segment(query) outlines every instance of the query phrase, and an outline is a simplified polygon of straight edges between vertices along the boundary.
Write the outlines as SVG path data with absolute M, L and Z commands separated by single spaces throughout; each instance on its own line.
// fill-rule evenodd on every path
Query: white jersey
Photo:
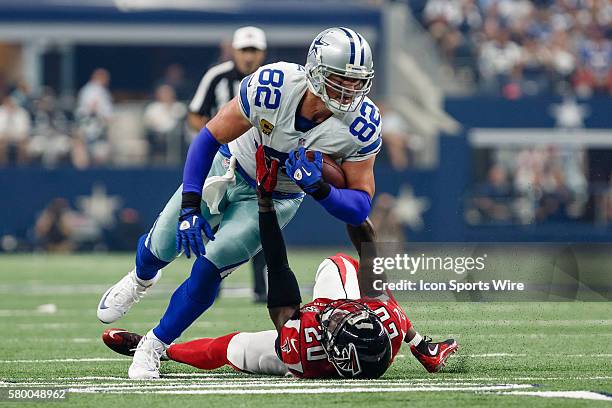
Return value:
M 327 154 L 339 163 L 343 161 L 361 161 L 376 155 L 381 147 L 381 118 L 378 108 L 367 96 L 356 111 L 332 116 L 306 132 L 296 130 L 296 111 L 307 89 L 307 82 L 304 67 L 295 63 L 280 62 L 263 66 L 241 82 L 239 99 L 242 113 L 254 127 L 229 144 L 229 152 L 236 157 L 241 168 L 251 179 L 255 179 L 256 168 L 255 153 L 258 146 L 263 143 L 268 155 L 278 158 L 283 166 L 289 152 L 303 146 L 308 150 L 315 150 Z M 301 189 L 287 177 L 284 170 L 279 172 L 277 188 L 278 192 L 290 194 L 301 193 Z

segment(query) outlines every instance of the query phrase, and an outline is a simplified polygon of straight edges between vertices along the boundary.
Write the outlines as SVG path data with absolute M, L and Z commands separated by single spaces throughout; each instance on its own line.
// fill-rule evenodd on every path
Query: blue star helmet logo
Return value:
M 312 45 L 311 50 L 310 48 L 309 54 L 316 51 L 319 47 L 324 46 L 326 46 L 331 45 L 323 40 L 322 39 L 323 35 L 320 35 L 320 36 L 316 38 Z
M 315 47 L 320 46 L 326 46 L 330 44 L 322 40 L 322 36 L 317 38 L 316 38 L 314 43 Z

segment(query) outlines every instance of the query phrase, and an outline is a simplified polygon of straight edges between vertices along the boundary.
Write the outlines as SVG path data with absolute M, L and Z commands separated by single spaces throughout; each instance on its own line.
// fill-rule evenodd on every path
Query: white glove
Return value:
M 225 174 L 221 176 L 212 176 L 207 178 L 204 184 L 202 196 L 208 207 L 211 214 L 220 214 L 218 207 L 226 192 L 228 187 L 235 185 L 236 181 L 235 173 L 236 159 L 233 155 L 230 159 L 229 166 Z

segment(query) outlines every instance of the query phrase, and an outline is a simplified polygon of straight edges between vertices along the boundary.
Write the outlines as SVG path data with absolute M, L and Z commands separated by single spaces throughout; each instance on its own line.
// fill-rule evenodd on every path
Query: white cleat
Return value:
M 153 379 L 157 379 L 161 376 L 159 371 L 161 358 L 165 353 L 167 346 L 156 337 L 151 330 L 141 339 L 136 349 L 131 366 L 129 367 L 128 374 L 130 379 L 146 380 Z
M 161 270 L 157 274 L 153 279 L 147 281 L 147 285 L 144 285 L 138 281 L 135 270 L 132 270 L 116 284 L 107 290 L 102 297 L 97 309 L 97 316 L 100 321 L 107 324 L 114 322 L 123 316 L 129 311 L 133 304 L 139 302 L 141 298 L 145 296 L 147 289 L 153 286 L 161 277 Z

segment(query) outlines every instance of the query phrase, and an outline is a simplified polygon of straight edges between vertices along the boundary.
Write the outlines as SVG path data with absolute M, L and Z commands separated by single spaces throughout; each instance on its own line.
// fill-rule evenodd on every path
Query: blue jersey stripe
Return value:
M 250 177 L 246 171 L 242 167 L 238 161 L 236 164 L 236 170 L 238 174 L 242 177 L 244 181 L 248 184 L 254 189 L 256 189 L 256 181 Z M 273 198 L 278 199 L 289 199 L 300 198 L 304 196 L 304 193 L 284 193 L 275 191 L 272 195 Z M 227 144 L 225 144 L 220 147 L 219 152 L 221 154 L 227 158 L 231 158 L 232 154 Z
M 243 79 L 240 85 L 240 104 L 243 111 L 243 112 L 247 118 L 250 118 L 250 106 L 247 95 L 247 86 L 252 76 L 252 74 Z
M 355 64 L 355 43 L 353 38 L 348 29 L 341 27 L 339 28 L 346 34 L 349 39 L 350 43 L 351 54 L 350 59 L 350 64 Z
M 226 144 L 224 144 L 220 146 L 219 151 L 223 156 L 227 157 L 231 157 L 231 151 L 229 150 L 229 146 Z
M 367 146 L 366 146 L 358 151 L 357 154 L 366 154 L 371 152 L 375 150 L 380 146 L 382 142 L 382 138 L 378 136 L 378 139 L 374 142 Z

